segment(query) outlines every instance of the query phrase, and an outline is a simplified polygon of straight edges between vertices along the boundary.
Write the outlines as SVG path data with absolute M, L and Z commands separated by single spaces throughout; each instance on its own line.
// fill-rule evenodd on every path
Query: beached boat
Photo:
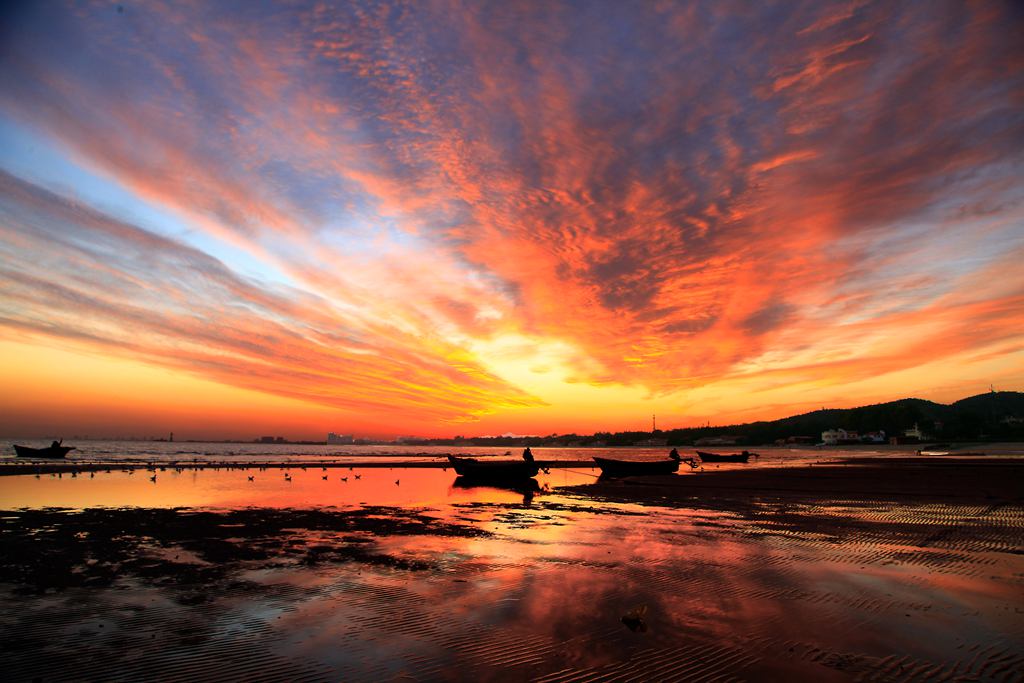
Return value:
M 447 457 L 458 475 L 472 480 L 494 482 L 501 482 L 520 481 L 533 478 L 538 474 L 540 467 L 536 462 L 524 460 L 481 461 L 474 458 L 467 458 L 452 456 Z
M 735 454 L 731 454 L 725 455 L 696 451 L 702 462 L 729 462 L 746 463 L 752 455 L 756 457 L 758 454 L 745 451 Z
M 682 460 L 674 449 L 667 460 L 643 461 L 625 460 L 596 457 L 592 458 L 602 470 L 602 477 L 615 477 L 671 474 L 677 471 Z
M 640 461 L 632 461 L 593 457 L 593 459 L 602 470 L 602 477 L 615 477 L 670 474 L 674 473 L 678 470 L 680 462 L 676 460 Z
M 66 447 L 59 444 L 55 444 L 45 448 L 35 448 L 18 445 L 13 446 L 18 457 L 35 458 L 46 458 L 53 459 L 66 457 L 67 453 L 76 448 L 74 447 Z

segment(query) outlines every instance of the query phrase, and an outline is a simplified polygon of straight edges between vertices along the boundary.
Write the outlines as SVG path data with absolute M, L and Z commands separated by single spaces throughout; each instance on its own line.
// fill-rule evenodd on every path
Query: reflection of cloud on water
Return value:
M 413 508 L 369 507 L 350 510 L 252 510 L 192 515 L 186 524 L 171 510 L 14 511 L 3 518 L 9 549 L 0 572 L 39 557 L 18 549 L 47 547 L 48 557 L 94 552 L 112 530 L 116 533 L 100 564 L 53 563 L 84 580 L 116 559 L 122 568 L 105 579 L 128 580 L 114 599 L 101 588 L 89 588 L 90 605 L 111 620 L 108 633 L 146 635 L 131 647 L 141 657 L 127 658 L 115 647 L 103 661 L 108 670 L 132 673 L 140 661 L 171 673 L 184 653 L 213 671 L 234 672 L 240 664 L 230 654 L 242 646 L 254 648 L 250 662 L 276 657 L 320 671 L 324 678 L 351 680 L 379 679 L 386 674 L 442 678 L 472 669 L 475 679 L 536 679 L 558 672 L 588 677 L 632 674 L 663 681 L 667 670 L 684 679 L 709 674 L 750 679 L 772 678 L 781 671 L 800 679 L 813 678 L 824 663 L 844 661 L 877 678 L 888 658 L 972 672 L 1006 656 L 1005 647 L 979 657 L 978 649 L 1011 636 L 993 615 L 1013 601 L 1019 554 L 1000 553 L 1023 511 L 1013 506 L 987 512 L 978 506 L 901 504 L 748 505 L 728 513 L 696 509 L 610 505 L 552 494 L 528 508 L 516 501 L 437 503 Z M 10 655 L 24 667 L 49 667 L 107 644 L 102 633 L 83 641 L 81 614 L 72 601 L 46 604 L 45 628 L 70 629 L 60 641 L 31 641 Z M 42 602 L 4 593 L 0 602 L 15 619 L 39 619 Z M 105 609 L 105 601 L 139 600 L 157 596 L 160 610 Z M 166 626 L 198 615 L 218 628 L 198 626 L 178 640 Z M 646 629 L 631 630 L 621 619 L 642 605 Z M 955 636 L 968 647 L 951 647 L 950 623 L 956 623 Z M 39 654 L 43 642 L 59 642 L 59 650 Z M 142 589 L 131 583 L 138 575 L 153 585 Z M 35 526 L 57 530 L 37 539 Z M 928 533 L 931 547 L 913 545 Z

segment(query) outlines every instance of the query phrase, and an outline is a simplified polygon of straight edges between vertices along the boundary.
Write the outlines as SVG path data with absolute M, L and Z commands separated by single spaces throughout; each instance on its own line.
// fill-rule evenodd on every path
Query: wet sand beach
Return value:
M 601 481 L 577 490 L 587 494 L 647 503 L 663 501 L 674 503 L 699 500 L 703 505 L 729 501 L 742 503 L 751 500 L 776 500 L 837 497 L 897 501 L 955 501 L 990 502 L 1020 501 L 1024 496 L 1024 458 L 974 458 L 897 456 L 885 458 L 846 458 L 793 468 L 771 467 L 731 467 L 725 470 L 710 462 L 697 476 L 673 477 L 632 477 L 625 480 Z
M 202 509 L 153 506 L 7 509 L 0 521 L 0 664 L 9 680 L 497 680 L 580 681 L 613 680 L 1024 680 L 1024 459 L 906 458 L 784 468 L 708 468 L 701 473 L 584 484 L 585 476 L 549 481 L 537 495 L 491 489 L 455 489 L 443 470 L 366 470 L 360 483 L 381 479 L 381 486 L 322 505 L 327 494 L 356 482 L 322 481 L 320 471 L 295 472 L 294 497 L 195 498 Z M 89 482 L 10 477 L 24 486 L 70 491 Z M 213 491 L 239 479 L 240 472 L 203 472 Z M 143 490 L 142 474 L 96 474 Z M 188 480 L 164 477 L 158 483 L 184 487 Z

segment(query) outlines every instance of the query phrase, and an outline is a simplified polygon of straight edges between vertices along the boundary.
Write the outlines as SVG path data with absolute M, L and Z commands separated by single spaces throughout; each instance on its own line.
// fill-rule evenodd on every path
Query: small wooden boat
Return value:
M 521 481 L 535 477 L 541 468 L 536 462 L 524 460 L 481 461 L 474 458 L 467 458 L 452 456 L 447 456 L 457 475 L 473 480 L 492 482 L 506 482 Z
M 744 451 L 740 453 L 724 455 L 697 451 L 697 454 L 703 462 L 730 462 L 747 463 L 751 456 L 757 456 L 757 454 Z
M 624 460 L 596 457 L 592 458 L 602 470 L 602 477 L 617 477 L 651 475 L 663 475 L 675 473 L 679 467 L 681 459 L 677 454 L 664 460 L 650 461 L 642 461 Z
M 14 445 L 16 456 L 30 458 L 44 458 L 53 459 L 66 457 L 67 453 L 76 448 L 74 447 L 67 447 L 57 444 L 44 448 L 35 448 L 18 445 Z

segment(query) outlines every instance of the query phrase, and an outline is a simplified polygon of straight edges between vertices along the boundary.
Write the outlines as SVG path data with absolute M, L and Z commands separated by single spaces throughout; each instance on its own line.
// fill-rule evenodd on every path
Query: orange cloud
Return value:
M 1009 290 L 991 291 L 986 280 L 1018 244 L 1023 196 L 1015 175 L 1023 149 L 1024 53 L 1015 38 L 1021 20 L 1003 5 L 841 3 L 737 12 L 720 3 L 655 6 L 598 3 L 588 7 L 440 3 L 300 6 L 235 15 L 214 5 L 131 8 L 131 24 L 88 7 L 46 26 L 29 19 L 5 55 L 3 115 L 53 141 L 76 161 L 192 230 L 237 244 L 291 285 L 270 287 L 240 276 L 227 264 L 98 210 L 71 210 L 61 195 L 4 181 L 21 224 L 4 227 L 7 266 L 58 240 L 47 264 L 71 277 L 57 280 L 17 266 L 6 268 L 5 321 L 9 329 L 65 337 L 246 388 L 361 411 L 410 411 L 426 422 L 500 415 L 572 414 L 559 401 L 588 401 L 603 390 L 611 420 L 617 403 L 676 401 L 732 385 L 799 403 L 798 391 L 910 370 L 936 360 L 1012 348 L 1020 274 L 998 270 Z M 170 255 L 167 260 L 104 259 L 100 244 L 139 255 L 144 247 Z M 945 386 L 967 380 L 965 362 L 934 381 Z M 60 218 L 78 226 L 68 239 L 44 223 Z M 138 327 L 130 345 L 117 333 Z

